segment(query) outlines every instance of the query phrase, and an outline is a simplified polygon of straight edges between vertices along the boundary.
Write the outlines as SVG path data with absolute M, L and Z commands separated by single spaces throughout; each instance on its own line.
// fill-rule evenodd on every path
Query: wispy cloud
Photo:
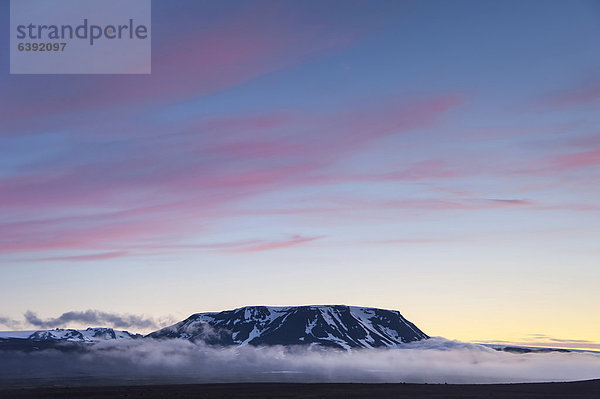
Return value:
M 155 245 L 174 245 L 189 233 L 202 231 L 206 222 L 235 214 L 232 204 L 260 194 L 335 181 L 336 177 L 322 179 L 322 171 L 342 159 L 360 150 L 367 144 L 387 136 L 400 134 L 434 124 L 440 116 L 462 103 L 462 99 L 451 94 L 425 99 L 383 98 L 359 109 L 296 115 L 278 112 L 255 115 L 239 115 L 229 118 L 210 118 L 198 121 L 189 131 L 173 135 L 163 134 L 151 135 L 141 141 L 126 135 L 104 152 L 99 151 L 92 138 L 84 134 L 78 141 L 79 152 L 90 157 L 45 160 L 29 166 L 21 172 L 4 178 L 0 191 L 0 205 L 7 210 L 12 220 L 0 222 L 0 253 L 71 250 L 92 252 L 69 260 L 94 260 L 127 255 L 123 249 Z M 423 163 L 402 172 L 397 176 L 381 176 L 382 179 L 423 179 L 427 177 L 452 177 L 453 173 L 436 163 Z M 253 251 L 290 247 L 307 241 L 300 239 L 288 242 L 259 244 Z M 239 131 L 247 126 L 257 131 L 252 140 L 240 139 Z M 60 258 L 64 255 L 43 257 Z
M 520 340 L 512 341 L 480 341 L 483 343 L 487 343 L 491 344 L 500 343 L 506 345 L 552 348 L 581 349 L 600 350 L 600 343 L 594 341 L 588 340 L 565 338 L 557 338 L 543 334 L 530 334 Z
M 598 164 L 600 166 L 600 149 L 594 149 L 587 151 L 571 152 L 555 155 L 545 156 L 541 157 L 534 161 L 529 161 L 513 168 L 511 173 L 525 175 L 541 177 L 554 176 L 563 177 L 570 174 L 577 173 L 591 173 L 596 172 Z
M 229 4 L 227 18 L 223 14 L 223 8 L 216 3 L 209 5 L 191 2 L 184 7 L 161 7 L 161 18 L 153 22 L 155 28 L 163 33 L 153 41 L 153 55 L 152 76 L 127 76 L 107 77 L 101 76 L 70 79 L 60 77 L 29 79 L 10 78 L 3 82 L 3 92 L 13 94 L 0 97 L 0 117 L 5 128 L 0 131 L 0 135 L 12 135 L 44 126 L 48 129 L 63 128 L 65 118 L 81 121 L 89 117 L 88 111 L 113 110 L 119 107 L 130 107 L 129 111 L 138 110 L 142 107 L 156 107 L 213 93 L 241 84 L 263 75 L 313 59 L 318 59 L 348 47 L 377 27 L 374 17 L 382 12 L 378 10 L 363 16 L 363 22 L 358 26 L 343 18 L 350 12 L 350 7 L 338 11 L 338 23 L 334 25 L 319 13 L 308 13 L 309 7 L 300 4 L 265 1 L 251 4 Z M 201 24 L 186 17 L 197 12 L 204 18 Z M 29 97 L 18 93 L 35 93 L 39 101 L 31 102 Z
M 553 170 L 563 171 L 580 168 L 594 167 L 600 164 L 600 148 L 595 150 L 561 155 L 556 157 L 551 160 L 552 165 L 554 166 Z
M 73 324 L 84 324 L 90 327 L 101 327 L 108 326 L 117 328 L 149 330 L 158 328 L 160 324 L 153 318 L 142 316 L 144 315 L 121 314 L 106 312 L 95 310 L 87 310 L 85 311 L 72 311 L 66 312 L 55 318 L 41 318 L 35 313 L 31 311 L 27 311 L 24 315 L 25 323 L 40 329 L 46 329 L 59 327 L 66 328 Z
M 131 253 L 128 251 L 114 251 L 110 252 L 106 252 L 98 253 L 83 255 L 79 255 L 56 257 L 37 258 L 34 260 L 43 261 L 92 261 L 110 259 L 128 256 Z
M 534 203 L 530 201 L 519 199 L 487 199 L 490 201 L 495 202 L 499 204 L 510 206 L 512 205 L 517 206 L 524 206 L 533 205 Z
M 22 328 L 22 322 L 12 319 L 12 318 L 0 316 L 0 326 L 4 326 L 11 330 L 14 330 Z
M 237 252 L 257 252 L 268 251 L 287 248 L 307 243 L 323 238 L 323 236 L 318 236 L 308 237 L 295 235 L 290 238 L 286 240 L 280 241 L 269 242 L 265 242 L 253 245 L 246 246 L 238 249 Z
M 540 101 L 542 105 L 553 107 L 569 107 L 583 105 L 590 105 L 600 103 L 600 83 L 596 82 L 591 83 L 587 83 L 564 90 L 548 94 Z
M 534 202 L 520 199 L 497 199 L 475 198 L 446 198 L 424 197 L 422 198 L 398 199 L 374 201 L 350 199 L 337 199 L 336 202 L 340 204 L 351 208 L 372 209 L 406 209 L 436 211 L 467 210 L 483 210 L 529 206 L 534 205 Z

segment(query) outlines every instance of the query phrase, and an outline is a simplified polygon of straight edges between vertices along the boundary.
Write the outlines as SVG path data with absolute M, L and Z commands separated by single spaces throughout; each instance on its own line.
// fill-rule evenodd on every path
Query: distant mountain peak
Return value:
M 89 343 L 100 341 L 124 339 L 131 339 L 142 338 L 143 336 L 139 334 L 133 334 L 126 331 L 115 330 L 111 328 L 99 327 L 94 328 L 90 327 L 84 330 L 69 329 L 57 328 L 49 330 L 38 330 L 24 336 L 21 331 L 0 333 L 0 338 L 7 339 L 16 338 L 34 341 L 78 342 Z

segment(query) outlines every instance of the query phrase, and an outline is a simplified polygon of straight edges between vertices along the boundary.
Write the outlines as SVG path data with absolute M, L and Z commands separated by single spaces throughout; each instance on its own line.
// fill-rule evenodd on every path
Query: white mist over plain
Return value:
M 220 382 L 304 382 L 425 383 L 500 383 L 570 381 L 600 378 L 600 354 L 587 352 L 515 353 L 502 352 L 479 345 L 451 341 L 441 338 L 431 339 L 407 344 L 401 349 L 362 349 L 349 351 L 327 350 L 302 347 L 262 347 L 242 346 L 218 348 L 195 344 L 184 340 L 131 340 L 100 342 L 83 351 L 69 351 L 47 350 L 29 352 L 7 351 L 1 352 L 0 371 L 0 382 L 8 383 L 24 379 L 89 378 L 105 379 L 115 382 L 140 382 L 163 383 L 174 382 L 197 383 Z

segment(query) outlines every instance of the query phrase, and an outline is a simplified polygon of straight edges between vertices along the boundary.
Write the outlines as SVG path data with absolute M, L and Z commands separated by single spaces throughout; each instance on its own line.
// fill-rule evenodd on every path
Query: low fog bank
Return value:
M 216 348 L 194 344 L 184 340 L 155 340 L 109 341 L 92 345 L 81 351 L 65 352 L 52 349 L 26 353 L 19 351 L 0 351 L 0 385 L 42 384 L 54 380 L 76 380 L 80 383 L 96 383 L 101 380 L 117 383 L 197 383 L 220 382 L 351 382 L 378 383 L 384 382 L 437 383 L 494 383 L 568 381 L 600 378 L 600 353 L 532 353 L 518 354 L 501 352 L 479 345 L 446 340 L 441 337 L 408 344 L 401 349 L 367 349 L 344 351 L 311 349 L 306 347 L 240 347 Z

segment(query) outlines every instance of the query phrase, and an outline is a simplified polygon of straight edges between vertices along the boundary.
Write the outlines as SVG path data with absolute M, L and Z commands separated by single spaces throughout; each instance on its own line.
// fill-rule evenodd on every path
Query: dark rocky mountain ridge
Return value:
M 317 305 L 312 306 L 277 307 L 261 306 L 252 306 L 221 312 L 195 314 L 183 321 L 150 334 L 146 337 L 158 339 L 176 338 L 222 346 L 231 345 L 313 345 L 343 349 L 360 348 L 391 348 L 406 343 L 429 338 L 422 331 L 396 311 L 372 308 L 340 305 Z

